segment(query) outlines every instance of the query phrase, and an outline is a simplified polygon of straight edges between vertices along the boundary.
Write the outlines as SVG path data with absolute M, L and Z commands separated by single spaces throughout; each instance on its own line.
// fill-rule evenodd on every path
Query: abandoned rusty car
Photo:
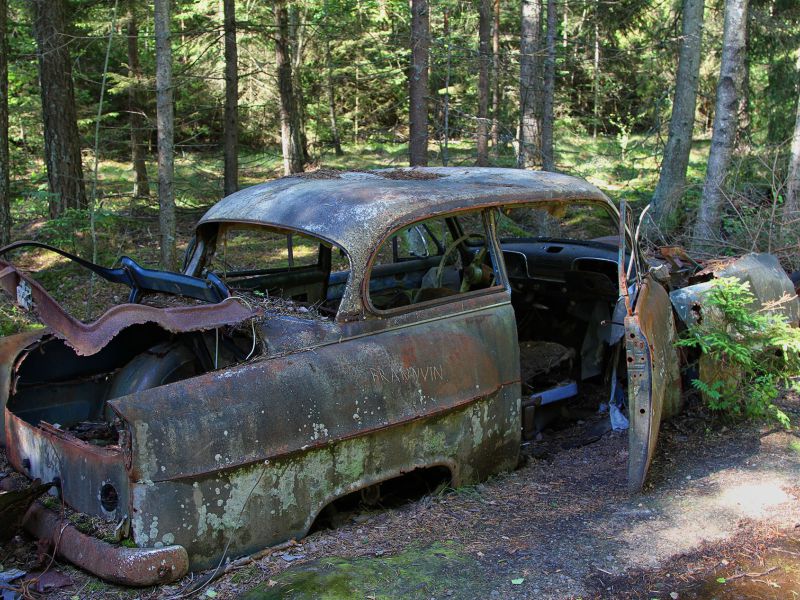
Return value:
M 537 434 L 537 412 L 579 396 L 585 382 L 598 379 L 627 394 L 630 487 L 637 490 L 644 481 L 662 419 L 678 411 L 681 399 L 672 304 L 667 290 L 642 255 L 623 213 L 596 187 L 567 175 L 506 169 L 422 168 L 364 172 L 322 172 L 284 178 L 247 188 L 218 202 L 199 221 L 181 273 L 151 272 L 125 257 L 116 270 L 83 263 L 104 278 L 130 286 L 130 298 L 87 325 L 68 315 L 31 276 L 1 261 L 0 286 L 20 305 L 34 312 L 47 328 L 0 339 L 0 439 L 14 468 L 29 478 L 58 482 L 54 491 L 71 509 L 115 523 L 128 543 L 110 549 L 108 542 L 63 539 L 59 551 L 64 557 L 112 581 L 142 585 L 174 580 L 185 573 L 306 534 L 320 512 L 334 501 L 354 492 L 374 493 L 378 485 L 419 469 L 445 471 L 454 486 L 474 483 L 517 466 L 521 443 Z M 792 286 L 773 259 L 755 256 L 776 298 Z M 56 514 L 41 508 L 28 528 L 41 537 L 50 536 Z M 619 390 L 605 396 L 621 409 Z

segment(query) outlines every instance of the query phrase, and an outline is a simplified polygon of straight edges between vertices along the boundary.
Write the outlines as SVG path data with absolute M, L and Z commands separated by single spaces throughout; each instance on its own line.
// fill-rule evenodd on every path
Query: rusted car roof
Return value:
M 327 170 L 287 177 L 246 188 L 221 200 L 206 213 L 198 224 L 232 221 L 257 223 L 298 231 L 304 231 L 338 245 L 353 255 L 362 255 L 374 247 L 388 231 L 421 217 L 491 204 L 510 204 L 549 200 L 592 200 L 606 203 L 615 214 L 617 209 L 598 188 L 578 178 L 555 173 L 497 168 L 426 168 L 414 167 L 365 172 L 342 172 Z

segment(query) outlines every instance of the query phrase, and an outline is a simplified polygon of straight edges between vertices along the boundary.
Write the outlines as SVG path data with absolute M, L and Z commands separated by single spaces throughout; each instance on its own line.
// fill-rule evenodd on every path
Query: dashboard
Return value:
M 617 271 L 618 247 L 609 240 L 581 240 L 549 238 L 503 238 L 501 245 L 509 278 L 514 288 L 561 295 L 566 293 L 571 297 L 600 297 L 613 299 L 618 296 Z

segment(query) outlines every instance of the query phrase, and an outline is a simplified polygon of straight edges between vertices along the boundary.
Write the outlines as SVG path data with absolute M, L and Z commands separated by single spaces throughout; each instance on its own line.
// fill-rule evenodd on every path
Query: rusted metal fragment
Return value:
M 39 329 L 0 338 L 0 446 L 7 446 L 5 421 L 6 407 L 10 392 L 14 366 L 19 356 L 24 350 L 48 335 L 49 331 L 45 329 Z
M 102 516 L 107 519 L 121 519 L 128 511 L 127 501 L 129 484 L 122 449 L 118 446 L 95 446 L 46 424 L 42 427 L 32 425 L 6 410 L 7 458 L 14 468 L 29 477 L 50 481 L 60 478 L 62 487 L 61 493 L 68 505 L 78 511 Z M 101 491 L 104 486 L 112 486 L 117 497 L 123 500 L 117 506 L 107 511 L 101 500 Z
M 715 278 L 726 277 L 735 277 L 750 284 L 750 289 L 755 297 L 754 310 L 760 309 L 764 306 L 771 306 L 770 310 L 785 317 L 790 323 L 797 323 L 800 319 L 800 304 L 793 284 L 775 256 L 770 254 L 749 254 L 740 258 L 725 262 L 706 272 Z M 670 300 L 679 318 L 687 325 L 695 324 L 701 316 L 705 297 L 713 285 L 713 280 L 704 282 L 678 289 L 670 293 Z
M 28 533 L 38 539 L 47 541 L 60 557 L 106 581 L 118 584 L 141 587 L 174 582 L 184 576 L 188 571 L 189 561 L 186 549 L 178 545 L 174 545 L 157 548 L 130 548 L 122 546 L 116 546 L 80 532 L 66 520 L 62 520 L 57 514 L 36 502 L 30 508 L 25 517 L 23 526 Z
M 638 491 L 642 486 L 646 477 L 656 444 L 661 421 L 678 413 L 681 407 L 681 392 L 679 362 L 675 343 L 675 328 L 668 295 L 649 275 L 640 289 L 634 314 L 625 318 L 625 334 L 628 376 L 629 435 L 628 483 L 630 491 Z
M 235 325 L 255 316 L 257 312 L 247 307 L 233 298 L 228 298 L 217 304 L 162 309 L 138 304 L 124 304 L 113 307 L 92 323 L 85 324 L 70 315 L 31 277 L 21 272 L 11 264 L 0 260 L 0 287 L 23 309 L 35 311 L 43 323 L 51 328 L 53 334 L 64 341 L 82 357 L 94 354 L 103 348 L 122 330 L 135 324 L 154 323 L 166 330 L 175 333 L 205 330 L 228 325 Z

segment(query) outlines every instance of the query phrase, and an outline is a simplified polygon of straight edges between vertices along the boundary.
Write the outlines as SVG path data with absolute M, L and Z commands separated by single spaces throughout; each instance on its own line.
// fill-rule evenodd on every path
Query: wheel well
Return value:
M 405 504 L 416 501 L 427 495 L 434 493 L 446 486 L 452 481 L 453 475 L 451 469 L 443 464 L 427 467 L 418 468 L 360 488 L 337 498 L 328 503 L 320 510 L 310 528 L 309 533 L 321 530 L 335 528 L 343 524 L 355 514 L 361 511 L 377 508 L 396 508 Z

